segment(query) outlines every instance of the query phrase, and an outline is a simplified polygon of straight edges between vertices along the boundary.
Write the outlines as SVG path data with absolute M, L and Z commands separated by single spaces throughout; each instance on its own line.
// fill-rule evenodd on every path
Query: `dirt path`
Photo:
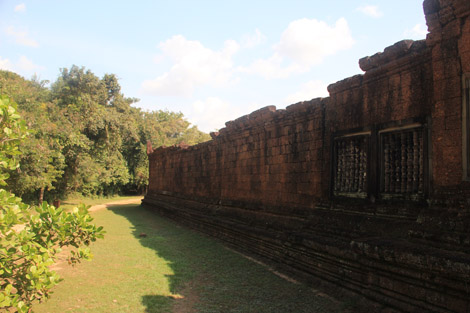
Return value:
M 142 199 L 141 197 L 137 198 L 127 199 L 123 200 L 115 201 L 103 204 L 91 206 L 89 209 L 89 212 L 92 212 L 107 208 L 114 205 L 120 205 L 133 204 L 137 204 L 141 203 Z

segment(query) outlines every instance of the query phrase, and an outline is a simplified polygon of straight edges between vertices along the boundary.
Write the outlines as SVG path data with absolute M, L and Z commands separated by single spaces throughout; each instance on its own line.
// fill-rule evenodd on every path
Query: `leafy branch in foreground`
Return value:
M 58 274 L 49 268 L 55 261 L 62 247 L 71 247 L 72 249 L 68 257 L 69 264 L 74 264 L 83 259 L 87 260 L 91 259 L 92 255 L 87 247 L 91 242 L 103 237 L 104 233 L 102 227 L 97 227 L 91 223 L 93 219 L 88 213 L 88 207 L 82 205 L 68 212 L 50 205 L 44 202 L 39 206 L 34 208 L 23 203 L 21 199 L 4 189 L 0 189 L 0 309 L 9 309 L 13 308 L 20 312 L 30 312 L 33 302 L 45 299 L 50 295 L 52 287 L 61 282 Z M 7 171 L 18 167 L 18 145 L 27 135 L 27 130 L 24 122 L 16 112 L 16 105 L 6 98 L 0 96 L 0 185 L 6 185 L 5 181 L 8 177 Z

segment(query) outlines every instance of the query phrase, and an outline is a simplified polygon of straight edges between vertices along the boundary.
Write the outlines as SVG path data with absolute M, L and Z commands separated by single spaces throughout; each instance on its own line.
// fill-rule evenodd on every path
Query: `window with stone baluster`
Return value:
M 428 145 L 429 133 L 427 117 L 417 118 L 374 125 L 359 131 L 344 132 L 335 135 L 333 140 L 332 195 L 336 197 L 361 198 L 369 198 L 372 202 L 376 199 L 389 200 L 404 200 L 421 201 L 425 199 L 429 190 L 429 174 Z
M 425 182 L 425 148 L 424 150 L 425 137 L 424 128 L 419 125 L 415 125 L 406 128 L 386 130 L 379 132 L 380 136 L 380 193 L 382 198 L 390 198 L 401 197 L 413 199 L 417 199 L 423 198 Z
M 336 196 L 342 196 L 364 198 L 367 196 L 368 179 L 367 170 L 368 166 L 370 133 L 363 133 L 361 134 L 354 134 L 341 137 L 335 138 L 334 143 L 335 168 L 334 173 L 334 179 L 333 194 Z

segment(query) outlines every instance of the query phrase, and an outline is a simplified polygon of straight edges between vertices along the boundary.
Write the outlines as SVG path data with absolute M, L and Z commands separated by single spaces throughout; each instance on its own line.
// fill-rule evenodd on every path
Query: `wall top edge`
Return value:
M 196 150 L 206 146 L 212 144 L 214 140 L 219 140 L 231 136 L 241 134 L 243 131 L 255 128 L 263 127 L 284 121 L 290 118 L 294 119 L 305 117 L 305 114 L 314 113 L 318 110 L 322 109 L 328 102 L 329 98 L 317 98 L 307 101 L 303 101 L 287 106 L 286 109 L 278 109 L 274 106 L 268 106 L 257 110 L 249 114 L 240 117 L 234 120 L 226 122 L 226 126 L 218 131 L 210 133 L 212 140 L 211 140 L 191 146 L 184 143 L 177 144 L 169 147 L 163 146 L 153 149 L 151 146 L 147 147 L 147 154 L 150 155 L 155 153 L 158 154 L 172 151 L 185 150 Z
M 403 40 L 396 43 L 386 48 L 385 48 L 383 52 L 379 52 L 371 56 L 367 56 L 359 60 L 359 65 L 361 69 L 365 72 L 392 62 L 407 56 L 419 54 L 426 50 L 427 47 L 425 38 L 422 40 L 415 41 L 411 40 Z

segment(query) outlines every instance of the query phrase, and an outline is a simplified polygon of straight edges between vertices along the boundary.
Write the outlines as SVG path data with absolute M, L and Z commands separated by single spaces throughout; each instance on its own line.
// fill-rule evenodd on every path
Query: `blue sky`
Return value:
M 424 39 L 427 33 L 421 0 L 368 1 L 356 0 L 284 0 L 192 1 L 188 0 L 158 1 L 37 0 L 25 1 L 0 0 L 0 68 L 10 70 L 30 79 L 36 73 L 41 79 L 56 81 L 61 68 L 69 68 L 73 65 L 83 66 L 101 77 L 106 73 L 117 74 L 125 96 L 142 99 L 135 105 L 149 111 L 163 109 L 182 112 L 190 122 L 207 132 L 224 127 L 225 122 L 268 105 L 274 105 L 278 108 L 301 101 L 327 95 L 326 86 L 337 81 L 362 72 L 358 65 L 358 59 L 376 53 L 402 39 Z

